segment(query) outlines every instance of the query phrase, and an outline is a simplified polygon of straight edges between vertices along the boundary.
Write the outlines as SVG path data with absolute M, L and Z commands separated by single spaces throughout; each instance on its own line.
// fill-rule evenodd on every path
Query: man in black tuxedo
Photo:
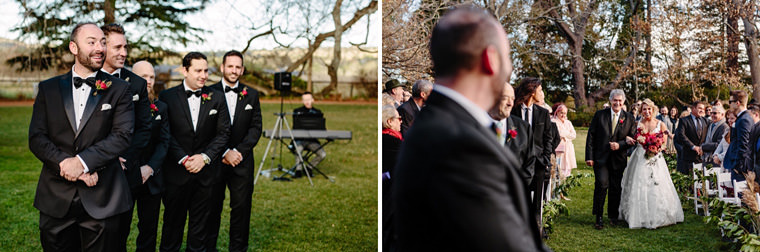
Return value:
M 112 251 L 117 248 L 119 216 L 130 208 L 132 202 L 127 183 L 118 160 L 118 155 L 128 148 L 134 124 L 134 115 L 129 86 L 126 82 L 99 71 L 104 62 L 105 36 L 98 26 L 90 22 L 75 25 L 68 48 L 76 58 L 71 72 L 40 82 L 29 128 L 29 146 L 31 151 L 43 164 L 33 204 L 40 212 L 40 236 L 43 251 Z
M 676 135 L 674 141 L 677 141 L 682 147 L 681 158 L 677 164 L 677 170 L 684 174 L 691 174 L 693 168 L 693 164 L 702 162 L 702 157 L 703 153 L 701 146 L 707 136 L 709 123 L 704 117 L 705 113 L 705 102 L 697 101 L 692 104 L 691 115 L 686 117 L 681 118 L 679 125 L 676 130 Z
M 163 167 L 165 183 L 163 225 L 160 248 L 161 251 L 179 251 L 182 242 L 184 227 L 189 212 L 187 247 L 187 251 L 205 251 L 206 230 L 212 186 L 218 167 L 211 162 L 220 159 L 229 139 L 230 121 L 224 94 L 204 85 L 208 77 L 208 64 L 205 55 L 197 52 L 189 52 L 182 60 L 184 79 L 183 84 L 163 91 L 158 99 L 167 104 L 169 115 L 169 122 L 171 134 L 169 149 Z
M 141 149 L 139 157 L 140 184 L 132 188 L 132 193 L 137 210 L 138 220 L 137 228 L 139 232 L 136 241 L 136 251 L 155 251 L 161 199 L 161 194 L 163 190 L 163 173 L 161 168 L 168 150 L 170 134 L 168 119 L 167 105 L 155 98 L 154 90 L 155 72 L 153 66 L 146 61 L 138 61 L 133 66 L 134 73 L 146 80 L 149 100 L 151 104 L 151 121 L 150 140 L 146 147 Z
M 503 29 L 492 16 L 480 8 L 464 6 L 450 11 L 441 18 L 432 32 L 430 49 L 437 82 L 424 110 L 419 113 L 402 144 L 393 178 L 392 195 L 399 251 L 481 251 L 485 250 L 504 251 L 533 251 L 546 249 L 543 245 L 537 229 L 532 223 L 524 184 L 520 176 L 518 159 L 497 141 L 492 122 L 486 112 L 500 99 L 502 90 L 510 75 L 512 66 L 509 55 L 509 42 Z
M 527 167 L 526 173 L 530 175 L 531 179 L 528 186 L 533 193 L 532 206 L 531 210 L 534 216 L 536 225 L 540 230 L 542 227 L 542 216 L 541 211 L 544 200 L 545 190 L 545 179 L 548 178 L 549 169 L 551 166 L 551 154 L 555 151 L 552 147 L 553 140 L 552 125 L 548 110 L 538 105 L 539 101 L 544 100 L 544 95 L 542 89 L 540 79 L 529 77 L 522 80 L 516 92 L 516 105 L 512 110 L 512 114 L 516 115 L 529 124 L 531 129 L 533 151 L 529 162 L 534 165 L 531 167 Z
M 209 217 L 207 222 L 208 236 L 206 247 L 209 251 L 216 251 L 216 246 L 226 189 L 228 186 L 230 193 L 230 209 L 229 251 L 248 251 L 249 232 L 254 173 L 254 162 L 253 149 L 261 136 L 262 128 L 262 120 L 258 92 L 239 82 L 239 77 L 244 73 L 243 56 L 239 51 L 230 51 L 224 54 L 221 70 L 223 74 L 222 80 L 212 86 L 219 94 L 223 94 L 228 108 L 231 121 L 230 136 L 226 149 L 222 156 L 217 162 L 217 178 L 213 186 Z
M 636 121 L 633 115 L 622 110 L 625 99 L 625 93 L 619 89 L 613 89 L 610 94 L 610 108 L 600 110 L 596 112 L 590 124 L 586 141 L 585 158 L 586 164 L 593 167 L 595 176 L 595 183 L 592 213 L 596 216 L 595 229 L 603 229 L 602 215 L 605 200 L 609 190 L 608 215 L 613 226 L 618 224 L 620 198 L 622 190 L 622 177 L 627 164 L 626 154 L 628 148 L 634 146 L 633 138 L 635 135 Z
M 529 171 L 533 169 L 534 164 L 532 143 L 532 137 L 530 125 L 517 116 L 510 114 L 514 105 L 515 96 L 514 89 L 509 83 L 505 83 L 505 87 L 499 102 L 492 107 L 488 112 L 489 116 L 493 119 L 498 129 L 498 141 L 514 154 L 515 154 L 521 167 L 519 171 L 526 185 L 530 184 L 531 178 Z M 531 191 L 526 186 L 526 192 Z
M 101 71 L 127 81 L 130 85 L 134 110 L 135 123 L 134 128 L 134 134 L 129 147 L 120 157 L 130 189 L 134 190 L 134 188 L 142 184 L 140 166 L 139 162 L 140 158 L 139 154 L 148 144 L 150 136 L 151 121 L 150 104 L 148 100 L 146 80 L 124 68 L 124 64 L 127 56 L 127 44 L 123 27 L 117 24 L 109 24 L 100 27 L 106 37 L 105 61 Z M 126 244 L 131 226 L 132 214 L 131 210 L 121 215 L 119 251 L 126 251 Z
M 722 106 L 718 105 L 712 107 L 710 119 L 713 121 L 709 124 L 707 134 L 705 140 L 700 147 L 702 149 L 703 153 L 702 157 L 703 165 L 711 164 L 715 167 L 719 167 L 719 164 L 715 163 L 712 157 L 714 152 L 726 133 L 729 127 L 726 123 L 725 118 L 725 110 Z
M 412 124 L 416 116 L 424 105 L 432 90 L 433 86 L 429 81 L 425 80 L 417 80 L 412 87 L 412 98 L 407 101 L 397 108 L 398 113 L 402 120 L 401 130 L 402 136 Z

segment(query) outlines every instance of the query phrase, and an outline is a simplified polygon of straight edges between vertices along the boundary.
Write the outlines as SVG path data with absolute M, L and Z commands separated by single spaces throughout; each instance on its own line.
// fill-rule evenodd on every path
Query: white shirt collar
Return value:
M 616 112 L 612 109 L 610 107 L 611 114 L 614 118 L 617 114 L 618 119 L 620 117 L 620 113 L 623 111 L 621 110 L 617 112 Z
M 92 73 L 88 76 L 87 77 L 83 77 L 79 75 L 74 71 L 74 67 L 72 65 L 72 80 L 74 76 L 75 77 L 79 77 L 84 79 L 87 78 L 92 77 L 96 77 L 97 73 L 97 71 L 96 71 Z
M 100 70 L 105 73 L 109 74 L 110 75 L 114 75 L 118 73 L 120 74 L 121 68 L 114 70 L 114 72 L 110 73 L 105 70 L 102 67 Z
M 239 84 L 239 81 L 237 81 L 233 84 L 235 85 L 230 86 L 223 77 L 222 79 L 222 83 L 223 85 L 222 89 L 224 89 L 225 86 L 229 86 L 232 88 L 237 88 Z
M 186 83 L 184 79 L 183 82 L 183 84 L 184 90 L 189 91 L 196 91 L 191 89 L 190 89 Z M 199 90 L 203 89 L 201 88 L 199 89 L 197 90 Z
M 472 116 L 476 119 L 478 123 L 485 127 L 490 128 L 493 120 L 489 116 L 486 111 L 479 107 L 474 103 L 467 98 L 456 91 L 442 85 L 434 85 L 433 91 L 434 90 L 449 98 L 461 106 Z

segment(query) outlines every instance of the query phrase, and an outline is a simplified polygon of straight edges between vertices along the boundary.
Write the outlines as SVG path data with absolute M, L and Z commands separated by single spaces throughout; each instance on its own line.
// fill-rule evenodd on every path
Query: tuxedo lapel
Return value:
M 243 115 L 243 112 L 245 107 L 248 103 L 248 96 L 246 96 L 246 97 L 237 101 L 235 111 L 235 116 L 236 120 L 230 122 L 230 126 L 232 127 L 233 126 L 235 122 L 239 121 L 239 117 L 240 119 Z M 240 97 L 239 93 L 236 97 Z M 241 84 L 240 84 L 238 85 L 243 85 Z M 231 118 L 230 118 L 231 120 L 233 119 Z
M 601 124 L 609 139 L 611 139 L 614 133 L 613 133 L 611 129 L 612 129 L 611 111 L 610 109 L 606 109 L 604 113 L 602 115 Z
M 205 102 L 201 96 L 201 103 L 199 111 L 198 120 L 196 128 L 196 135 L 199 128 L 200 130 L 202 126 L 205 122 L 205 118 L 209 117 L 209 111 L 213 108 L 212 101 L 210 100 Z M 202 94 L 207 94 L 210 98 L 213 94 L 213 93 L 212 89 L 204 86 L 201 90 L 202 90 Z
M 92 114 L 98 106 L 100 101 L 101 97 L 105 95 L 106 90 L 101 91 L 97 94 L 95 93 L 99 91 L 94 87 L 90 90 L 87 100 L 82 116 L 82 120 L 79 125 L 81 127 L 76 131 L 75 140 L 76 138 L 87 123 Z M 96 78 L 97 80 L 108 81 L 106 75 L 108 74 L 101 72 L 103 71 L 98 71 Z
M 189 108 L 189 104 L 187 100 L 188 98 L 184 88 L 177 88 L 176 90 L 177 99 L 179 102 L 183 112 L 185 116 L 184 117 L 186 120 L 187 126 L 188 124 L 191 129 L 193 127 L 192 120 L 192 119 Z
M 68 74 L 62 76 L 62 81 L 59 82 L 59 86 L 66 116 L 70 124 L 72 131 L 76 134 L 78 130 L 77 129 L 75 121 L 75 110 L 73 102 L 72 83 L 71 84 L 72 75 L 70 71 Z

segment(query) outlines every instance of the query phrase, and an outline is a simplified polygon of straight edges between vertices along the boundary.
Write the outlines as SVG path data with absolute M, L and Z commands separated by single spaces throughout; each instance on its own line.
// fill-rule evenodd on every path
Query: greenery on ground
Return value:
M 721 251 L 731 247 L 729 243 L 721 242 L 721 234 L 718 228 L 713 225 L 704 223 L 704 217 L 696 215 L 691 201 L 683 205 L 685 217 L 685 222 L 653 230 L 645 229 L 630 229 L 626 226 L 611 226 L 605 217 L 605 229 L 596 231 L 593 226 L 595 220 L 591 212 L 593 197 L 594 177 L 585 177 L 580 180 L 581 186 L 572 188 L 567 195 L 572 200 L 563 202 L 568 207 L 568 215 L 561 215 L 554 219 L 553 232 L 546 241 L 547 245 L 555 251 Z M 580 127 L 577 131 L 577 138 L 574 143 L 578 168 L 574 170 L 572 174 L 593 174 L 593 168 L 585 166 L 585 141 L 587 129 Z
M 249 250 L 262 251 L 377 251 L 378 200 L 377 181 L 377 110 L 375 105 L 316 105 L 326 114 L 328 130 L 352 130 L 353 141 L 337 141 L 326 146 L 328 156 L 318 167 L 325 173 L 336 180 L 332 183 L 322 177 L 313 177 L 313 187 L 306 178 L 295 179 L 291 182 L 275 181 L 262 175 L 254 189 L 251 223 L 251 237 Z M 39 213 L 32 205 L 41 165 L 28 149 L 27 132 L 32 109 L 27 107 L 0 107 L 0 166 L 2 170 L 0 183 L 0 234 L 0 251 L 40 251 L 38 224 Z M 229 197 L 226 197 L 218 246 L 225 251 L 228 244 L 229 210 Z M 271 129 L 277 118 L 272 112 L 279 112 L 279 104 L 265 104 L 261 105 L 264 129 Z M 261 138 L 254 151 L 257 171 L 269 139 Z M 127 249 L 134 252 L 134 244 L 137 234 L 134 220 Z M 290 168 L 293 163 L 292 155 L 286 152 L 282 159 L 283 166 Z M 270 151 L 263 169 L 269 169 L 272 160 Z M 285 104 L 285 111 L 291 111 L 299 104 Z M 280 161 L 280 157 L 274 157 L 275 164 Z

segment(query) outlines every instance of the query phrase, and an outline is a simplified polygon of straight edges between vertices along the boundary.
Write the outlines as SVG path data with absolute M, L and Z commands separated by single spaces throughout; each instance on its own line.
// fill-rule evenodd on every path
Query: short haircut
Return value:
M 488 13 L 485 9 L 470 5 L 464 5 L 447 12 L 434 27 L 431 35 L 429 47 L 431 59 L 433 63 L 433 69 L 435 76 L 441 77 L 454 75 L 463 70 L 472 69 L 473 66 L 478 65 L 483 51 L 490 45 L 497 45 L 499 40 L 495 32 L 498 28 L 499 24 L 496 20 L 493 15 Z M 501 50 L 500 47 L 496 46 L 497 50 Z
M 712 112 L 721 113 L 725 113 L 725 109 L 721 106 L 713 106 L 712 108 Z
M 515 100 L 514 105 L 523 104 L 529 100 L 531 96 L 535 93 L 538 87 L 541 86 L 541 80 L 537 78 L 533 77 L 527 77 L 521 81 L 515 92 Z
M 303 95 L 312 95 L 313 97 L 313 94 L 311 92 L 307 91 L 302 94 Z
M 86 25 L 93 25 L 97 26 L 95 23 L 91 22 L 82 22 L 84 23 L 79 23 L 76 25 L 75 26 L 70 35 L 70 41 L 76 42 L 76 36 L 77 36 L 79 31 L 81 28 L 82 27 Z
M 735 100 L 741 104 L 739 105 L 747 105 L 747 103 L 748 95 L 746 91 L 742 90 L 734 90 L 730 92 L 730 96 Z
M 413 84 L 412 89 L 412 97 L 417 98 L 421 98 L 421 93 L 424 93 L 429 94 L 432 90 L 433 86 L 432 83 L 426 80 L 418 80 Z
M 695 108 L 700 105 L 705 105 L 705 102 L 698 100 L 696 102 L 695 100 L 692 104 L 692 108 Z
M 760 116 L 760 106 L 756 105 L 749 105 L 747 109 L 753 114 L 756 116 Z
M 125 32 L 123 28 L 120 24 L 114 23 L 110 24 L 104 25 L 100 27 L 101 29 L 104 33 L 107 38 L 111 33 L 115 33 L 123 35 L 125 35 Z
M 184 68 L 189 70 L 189 68 L 191 65 L 191 61 L 195 59 L 202 59 L 207 61 L 207 57 L 203 54 L 199 52 L 190 52 L 184 56 L 182 61 L 182 65 Z
M 613 89 L 610 93 L 609 99 L 611 102 L 614 98 L 614 97 L 622 95 L 624 100 L 626 99 L 624 91 L 621 89 Z
M 392 105 L 386 105 L 382 107 L 382 125 L 383 129 L 390 128 L 391 126 L 387 121 L 395 116 L 397 112 L 397 109 Z
M 226 62 L 227 57 L 231 56 L 235 56 L 240 57 L 241 61 L 243 60 L 243 56 L 240 52 L 235 50 L 231 50 L 231 51 L 226 52 L 223 57 L 223 66 Z

